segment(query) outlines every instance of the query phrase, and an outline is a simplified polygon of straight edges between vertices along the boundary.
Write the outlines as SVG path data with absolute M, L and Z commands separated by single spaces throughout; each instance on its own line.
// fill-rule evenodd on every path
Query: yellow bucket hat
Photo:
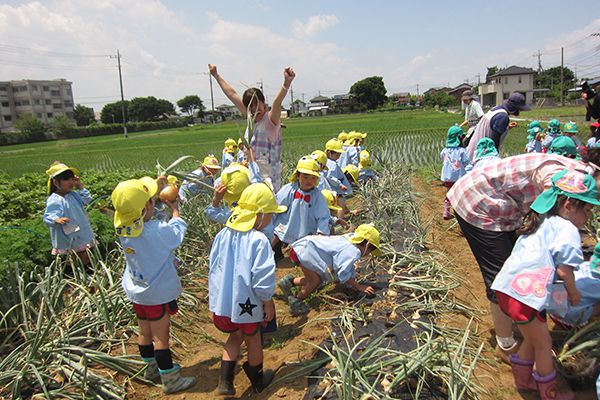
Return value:
M 49 194 L 51 193 L 52 179 L 56 177 L 62 173 L 69 170 L 73 172 L 74 175 L 78 175 L 79 171 L 78 169 L 69 167 L 63 163 L 58 162 L 54 162 L 45 173 L 48 175 L 47 192 Z
M 237 231 L 246 232 L 252 229 L 256 222 L 256 217 L 258 213 L 281 213 L 286 211 L 287 207 L 278 204 L 272 191 L 265 183 L 255 183 L 245 188 L 240 197 L 237 205 L 233 210 L 231 215 L 226 223 L 226 226 Z
M 353 178 L 354 182 L 358 182 L 359 173 L 359 169 L 356 165 L 352 164 L 349 164 L 341 170 L 345 173 L 351 174 L 349 175 Z
M 221 167 L 217 159 L 213 154 L 210 154 L 204 158 L 202 165 L 203 166 L 207 168 L 214 169 L 221 169 Z
M 343 131 L 339 133 L 337 138 L 340 142 L 344 142 L 348 137 L 348 133 L 347 133 L 344 131 Z
M 234 139 L 230 138 L 228 138 L 224 143 L 224 147 L 227 148 L 232 147 L 230 148 L 234 148 L 237 147 L 237 143 Z
M 339 211 L 343 209 L 337 205 L 337 198 L 336 194 L 332 191 L 327 189 L 325 189 L 321 191 L 321 192 L 326 201 L 327 205 L 330 210 Z
M 298 178 L 298 174 L 301 173 L 310 175 L 315 176 L 318 178 L 320 177 L 320 173 L 321 168 L 318 162 L 311 156 L 303 156 L 298 162 L 296 168 L 289 179 L 290 182 L 295 182 Z
M 319 163 L 322 171 L 327 170 L 328 170 L 327 165 L 327 161 L 328 159 L 326 153 L 321 150 L 316 150 L 311 153 L 311 157 Z
M 343 235 L 347 240 L 354 244 L 359 244 L 365 240 L 376 248 L 372 252 L 373 256 L 380 256 L 382 253 L 380 247 L 380 233 L 373 225 L 369 224 L 363 224 L 358 226 L 354 232 Z
M 152 178 L 148 177 L 144 177 L 140 179 L 136 179 L 120 182 L 111 194 L 111 198 L 115 211 L 113 224 L 117 235 L 127 237 L 135 237 L 139 236 L 143 229 L 143 211 L 146 204 L 156 193 L 157 189 L 156 181 Z
M 234 202 L 238 201 L 242 193 L 250 184 L 250 170 L 239 163 L 233 163 L 224 169 L 221 175 L 221 183 L 227 187 L 227 191 L 224 195 L 223 199 L 226 205 L 229 206 Z
M 362 150 L 360 153 L 359 157 L 360 157 L 359 163 L 362 168 L 366 167 L 371 166 L 371 160 L 370 153 L 366 150 Z
M 336 139 L 332 139 L 328 141 L 327 141 L 325 147 L 326 151 L 332 151 L 340 153 L 344 153 L 342 142 Z

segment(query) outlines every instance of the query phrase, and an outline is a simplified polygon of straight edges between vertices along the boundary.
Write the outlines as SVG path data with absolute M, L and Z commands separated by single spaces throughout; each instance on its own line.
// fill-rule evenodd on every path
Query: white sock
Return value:
M 507 337 L 502 337 L 496 336 L 496 339 L 498 344 L 501 349 L 506 351 L 510 349 L 514 346 L 516 342 L 513 336 Z

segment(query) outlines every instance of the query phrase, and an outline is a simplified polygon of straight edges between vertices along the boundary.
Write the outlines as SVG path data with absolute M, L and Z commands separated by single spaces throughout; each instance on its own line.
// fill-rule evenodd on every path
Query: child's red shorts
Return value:
M 266 324 L 260 322 L 250 323 L 233 323 L 229 317 L 215 315 L 213 312 L 212 318 L 214 325 L 221 331 L 225 333 L 232 333 L 240 330 L 244 335 L 251 336 L 255 334 L 260 330 L 261 326 L 266 325 Z
M 142 305 L 134 303 L 133 307 L 137 317 L 140 320 L 156 321 L 162 319 L 166 312 L 168 312 L 170 316 L 176 314 L 178 311 L 178 306 L 176 300 L 171 301 L 171 302 L 159 305 Z
M 293 248 L 294 247 L 290 247 L 289 256 L 290 259 L 294 264 L 299 265 L 301 264 L 296 253 Z
M 545 311 L 538 311 L 514 298 L 502 292 L 496 291 L 496 296 L 500 309 L 506 314 L 517 324 L 525 324 L 531 322 L 536 318 L 541 322 L 545 323 L 547 319 Z

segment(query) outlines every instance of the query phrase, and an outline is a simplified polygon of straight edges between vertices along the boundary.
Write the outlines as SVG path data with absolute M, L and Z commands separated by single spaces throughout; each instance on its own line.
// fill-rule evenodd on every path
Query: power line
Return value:
M 38 49 L 26 47 L 10 45 L 6 44 L 0 44 L 0 52 L 4 52 L 17 54 L 30 53 L 32 52 L 42 56 L 57 57 L 69 57 L 92 58 L 107 58 L 111 55 L 107 54 L 93 54 L 73 53 L 59 52 L 51 50 Z

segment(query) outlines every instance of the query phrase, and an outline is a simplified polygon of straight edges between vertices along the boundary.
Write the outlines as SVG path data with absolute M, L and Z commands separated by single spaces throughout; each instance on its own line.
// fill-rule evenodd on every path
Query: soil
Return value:
M 444 253 L 448 258 L 450 268 L 454 268 L 464 279 L 465 284 L 458 288 L 455 294 L 457 298 L 478 311 L 476 331 L 480 340 L 485 342 L 482 355 L 487 362 L 480 361 L 474 373 L 475 380 L 485 391 L 480 399 L 538 399 L 537 393 L 522 395 L 515 391 L 512 374 L 508 365 L 501 362 L 494 352 L 494 336 L 482 279 L 475 260 L 455 220 L 444 221 L 441 217 L 443 200 L 447 189 L 437 182 L 426 183 L 416 174 L 411 180 L 419 206 L 422 224 L 428 229 L 427 247 Z M 293 372 L 296 364 L 313 358 L 317 350 L 315 346 L 328 338 L 330 330 L 329 318 L 334 317 L 334 311 L 320 306 L 318 300 L 313 302 L 311 312 L 305 317 L 291 317 L 286 301 L 278 293 L 275 298 L 278 328 L 277 332 L 265 335 L 264 367 L 277 370 L 277 378 Z M 130 398 L 167 398 L 191 400 L 222 398 L 216 394 L 222 348 L 226 335 L 217 330 L 207 317 L 197 330 L 206 334 L 200 335 L 190 333 L 184 340 L 188 344 L 185 349 L 175 348 L 182 356 L 177 360 L 183 367 L 183 375 L 197 376 L 199 382 L 191 389 L 185 392 L 168 396 L 164 395 L 159 386 L 152 386 L 136 383 L 130 388 Z M 304 398 L 308 387 L 308 378 L 299 378 L 284 382 L 276 382 L 262 393 L 253 395 L 248 380 L 238 364 L 235 380 L 237 395 L 228 398 L 279 399 L 299 400 Z M 465 316 L 447 315 L 438 322 L 455 326 L 469 323 Z M 294 270 L 287 259 L 278 264 L 277 279 Z M 576 393 L 576 398 L 582 400 L 595 399 L 595 393 L 590 390 Z

